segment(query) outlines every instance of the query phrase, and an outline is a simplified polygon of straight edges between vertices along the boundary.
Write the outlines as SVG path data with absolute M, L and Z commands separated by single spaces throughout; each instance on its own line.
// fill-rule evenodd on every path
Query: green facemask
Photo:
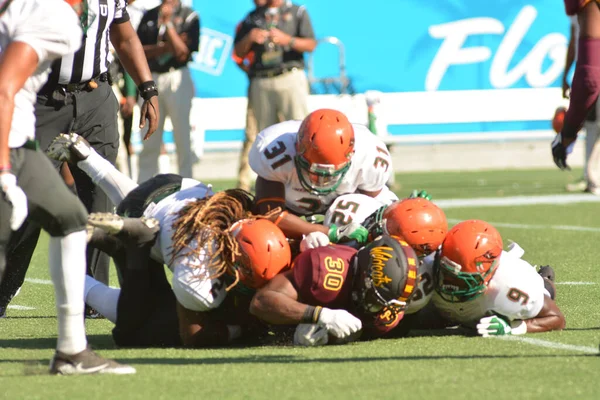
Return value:
M 302 156 L 296 154 L 294 160 L 299 180 L 303 188 L 312 194 L 321 195 L 326 195 L 335 191 L 341 183 L 344 176 L 350 167 L 351 163 L 350 161 L 341 169 L 333 171 L 329 169 L 322 169 L 311 167 L 311 164 Z M 315 184 L 310 178 L 310 176 L 317 176 L 319 183 Z
M 458 272 L 451 266 L 447 265 L 442 261 L 436 263 L 438 269 L 436 283 L 436 290 L 443 299 L 450 302 L 463 302 L 473 300 L 482 294 L 487 287 L 486 280 L 491 273 L 495 270 L 495 263 L 484 273 Z M 449 281 L 460 282 L 460 286 L 454 285 L 450 283 L 445 283 Z

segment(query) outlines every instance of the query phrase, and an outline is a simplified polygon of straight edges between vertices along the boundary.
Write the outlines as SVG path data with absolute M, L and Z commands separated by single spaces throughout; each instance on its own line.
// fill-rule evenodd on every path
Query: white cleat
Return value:
M 50 364 L 50 373 L 58 375 L 76 375 L 99 374 L 113 374 L 117 375 L 136 374 L 136 369 L 128 365 L 118 363 L 112 360 L 103 358 L 92 350 L 88 348 L 83 351 L 74 355 L 67 355 L 58 351 L 57 350 Z
M 160 227 L 159 221 L 154 218 L 148 218 L 144 217 L 138 218 L 133 218 L 123 217 L 116 214 L 108 213 L 92 213 L 88 215 L 88 226 L 92 226 L 98 228 L 111 235 L 115 235 L 127 244 L 136 244 L 149 243 L 154 241 L 159 231 Z
M 91 147 L 87 141 L 82 137 L 75 133 L 68 134 L 60 134 L 52 141 L 49 147 L 46 151 L 46 153 L 50 158 L 58 161 L 67 162 L 74 164 L 87 158 L 91 152 Z

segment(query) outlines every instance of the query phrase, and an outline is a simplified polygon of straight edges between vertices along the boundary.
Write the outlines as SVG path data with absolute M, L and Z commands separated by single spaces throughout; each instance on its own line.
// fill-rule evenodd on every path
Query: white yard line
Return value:
M 49 280 L 35 279 L 31 278 L 27 278 L 26 277 L 25 282 L 30 282 L 28 283 L 47 285 L 52 285 L 52 282 Z
M 585 346 L 572 345 L 538 339 L 526 337 L 514 336 L 496 336 L 495 338 L 502 340 L 511 341 L 515 341 L 528 344 L 535 346 L 549 348 L 557 350 L 574 351 L 585 353 L 596 354 L 600 351 L 597 347 Z
M 498 227 L 518 229 L 542 229 L 546 230 L 550 229 L 559 230 L 573 231 L 578 232 L 591 232 L 600 233 L 600 227 L 585 227 L 581 226 L 559 225 L 549 225 L 527 224 L 497 222 L 496 222 L 487 221 L 491 224 Z M 459 219 L 448 219 L 448 222 L 453 223 L 457 223 L 463 221 Z
M 35 310 L 35 308 L 33 307 L 24 306 L 16 305 L 8 305 L 8 309 L 23 310 Z
M 524 196 L 503 197 L 483 198 L 459 199 L 451 199 L 433 200 L 438 206 L 444 209 L 457 208 L 486 207 L 500 207 L 505 206 L 528 205 L 549 204 L 553 205 L 560 204 L 583 203 L 596 203 L 600 202 L 600 196 L 596 196 L 589 194 L 558 194 L 556 195 Z

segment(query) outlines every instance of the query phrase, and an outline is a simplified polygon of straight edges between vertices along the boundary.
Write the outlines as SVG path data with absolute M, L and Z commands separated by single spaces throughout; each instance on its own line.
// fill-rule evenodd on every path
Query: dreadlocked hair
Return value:
M 196 200 L 183 207 L 178 213 L 173 226 L 173 230 L 170 265 L 177 257 L 200 256 L 200 252 L 205 252 L 205 257 L 209 260 L 206 266 L 211 280 L 229 272 L 236 280 L 226 289 L 228 290 L 239 282 L 239 275 L 234 265 L 236 258 L 241 255 L 239 245 L 230 229 L 234 223 L 243 219 L 254 219 L 267 217 L 271 215 L 260 216 L 251 214 L 254 198 L 250 193 L 240 189 L 228 189 L 203 199 Z M 187 245 L 195 240 L 197 243 L 194 249 Z

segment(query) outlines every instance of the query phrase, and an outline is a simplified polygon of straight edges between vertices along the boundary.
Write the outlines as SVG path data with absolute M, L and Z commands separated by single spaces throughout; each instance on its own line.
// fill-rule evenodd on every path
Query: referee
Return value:
M 58 134 L 65 132 L 76 132 L 87 140 L 98 153 L 114 164 L 116 160 L 119 143 L 117 116 L 119 105 L 111 88 L 108 67 L 110 63 L 109 40 L 114 47 L 124 67 L 134 80 L 144 101 L 141 111 L 140 127 L 149 124 L 146 139 L 156 130 L 159 115 L 157 98 L 158 92 L 147 63 L 141 43 L 129 20 L 125 0 L 90 0 L 82 2 L 84 6 L 81 23 L 84 34 L 81 48 L 76 53 L 64 56 L 53 63 L 48 81 L 38 93 L 35 109 L 36 119 L 36 138 L 43 152 Z M 0 317 L 11 298 L 22 284 L 40 233 L 40 226 L 27 222 L 12 236 L 8 246 L 5 278 L 0 287 Z M 89 212 L 110 212 L 114 207 L 106 196 L 91 180 L 86 174 L 74 165 L 69 165 L 75 182 L 77 194 Z M 98 280 L 108 284 L 109 256 L 89 248 L 87 254 L 87 272 Z M 53 161 L 55 167 L 60 168 L 59 162 Z

